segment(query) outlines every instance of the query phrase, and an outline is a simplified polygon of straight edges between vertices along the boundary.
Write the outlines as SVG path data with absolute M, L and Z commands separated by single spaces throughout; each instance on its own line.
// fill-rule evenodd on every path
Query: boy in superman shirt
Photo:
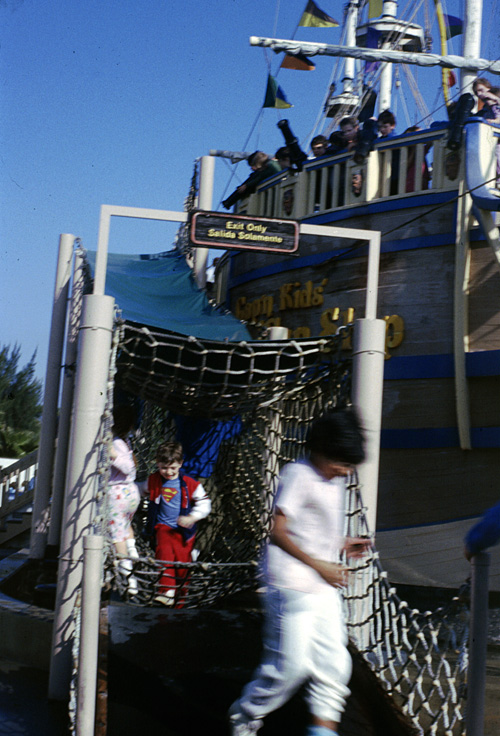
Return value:
M 211 503 L 201 483 L 181 472 L 183 461 L 183 453 L 181 444 L 177 442 L 168 442 L 159 446 L 156 455 L 157 471 L 148 478 L 149 505 L 148 526 L 156 535 L 156 560 L 191 563 L 196 531 L 196 522 L 208 516 L 211 510 Z M 159 595 L 154 599 L 161 604 L 172 606 L 176 600 L 176 607 L 182 607 L 187 589 L 187 568 L 165 566 L 160 581 Z

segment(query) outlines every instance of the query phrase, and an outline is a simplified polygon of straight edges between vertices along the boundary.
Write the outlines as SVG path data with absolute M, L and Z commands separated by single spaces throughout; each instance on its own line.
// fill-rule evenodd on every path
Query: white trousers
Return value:
M 239 701 L 232 706 L 230 713 L 239 712 L 244 720 L 255 730 L 259 728 L 264 717 L 287 702 L 301 685 L 307 682 L 306 686 L 309 709 L 312 714 L 322 719 L 338 722 L 344 709 L 345 701 L 350 692 L 347 686 L 352 670 L 351 658 L 347 650 L 347 634 L 344 622 L 341 598 L 338 590 L 326 585 L 320 593 L 306 593 L 285 589 L 269 588 L 266 597 L 266 615 L 264 631 L 264 650 L 262 662 L 255 672 L 253 680 L 245 687 Z

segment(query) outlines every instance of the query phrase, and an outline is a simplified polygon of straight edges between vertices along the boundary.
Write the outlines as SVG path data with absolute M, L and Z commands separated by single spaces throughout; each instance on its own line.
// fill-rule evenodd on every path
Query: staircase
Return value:
M 37 449 L 0 471 L 0 547 L 10 542 L 31 529 L 32 508 L 36 475 L 37 457 Z

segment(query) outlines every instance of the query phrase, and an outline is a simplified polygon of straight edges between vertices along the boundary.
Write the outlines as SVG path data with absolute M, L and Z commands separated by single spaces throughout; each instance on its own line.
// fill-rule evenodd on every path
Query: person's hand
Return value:
M 345 587 L 348 582 L 348 578 L 349 570 L 346 566 L 336 563 L 319 560 L 315 562 L 314 568 L 323 579 L 331 586 L 337 588 Z
M 372 542 L 369 538 L 361 537 L 352 538 L 347 536 L 343 549 L 346 553 L 348 558 L 358 559 L 365 555 L 372 546 Z
M 196 521 L 196 519 L 190 515 L 182 515 L 178 517 L 177 522 L 178 526 L 182 527 L 183 528 L 191 529 L 194 525 Z

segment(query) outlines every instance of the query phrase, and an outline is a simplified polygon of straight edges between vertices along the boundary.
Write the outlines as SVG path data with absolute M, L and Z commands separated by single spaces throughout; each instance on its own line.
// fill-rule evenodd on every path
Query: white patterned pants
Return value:
M 309 593 L 269 587 L 266 596 L 266 612 L 263 661 L 257 669 L 251 682 L 245 687 L 239 700 L 231 709 L 232 713 L 238 712 L 253 730 L 259 728 L 264 717 L 287 702 L 301 685 L 307 682 L 306 686 L 309 710 L 315 717 L 336 722 L 340 720 L 349 691 L 347 684 L 350 678 L 352 667 L 351 659 L 347 649 L 347 634 L 344 622 L 341 597 L 336 589 L 326 585 L 320 593 Z

